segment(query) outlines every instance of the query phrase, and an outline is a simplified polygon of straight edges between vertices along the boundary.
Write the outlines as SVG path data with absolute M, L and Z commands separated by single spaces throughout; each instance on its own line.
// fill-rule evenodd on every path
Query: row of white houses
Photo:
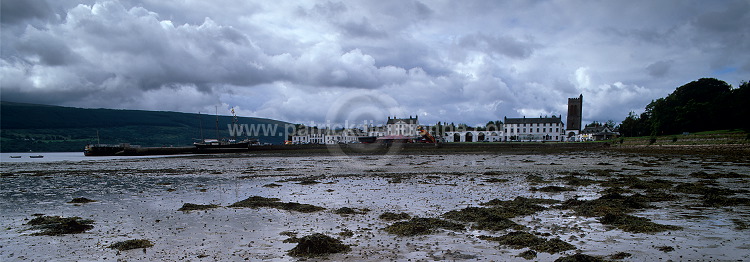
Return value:
M 565 141 L 569 139 L 565 136 L 564 125 L 560 117 L 553 116 L 551 117 L 527 118 L 504 118 L 504 122 L 499 126 L 496 127 L 492 126 L 486 127 L 484 131 L 473 130 L 453 131 L 445 132 L 444 142 L 490 142 L 513 141 Z

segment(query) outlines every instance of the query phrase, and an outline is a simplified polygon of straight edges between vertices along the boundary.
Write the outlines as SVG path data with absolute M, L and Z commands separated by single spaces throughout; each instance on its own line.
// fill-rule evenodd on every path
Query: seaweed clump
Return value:
M 571 199 L 564 202 L 561 207 L 565 209 L 573 209 L 577 215 L 589 217 L 597 217 L 604 216 L 608 214 L 622 214 L 631 212 L 637 209 L 648 208 L 650 206 L 644 198 L 637 195 L 630 196 L 626 196 L 616 193 L 612 193 L 610 194 L 604 195 L 597 199 L 587 201 L 581 200 Z
M 397 222 L 384 228 L 384 231 L 393 234 L 401 236 L 412 236 L 430 234 L 437 228 L 447 229 L 456 231 L 464 229 L 464 225 L 436 218 L 423 218 L 415 217 L 408 221 Z
M 27 225 L 31 225 L 33 229 L 39 229 L 43 231 L 31 235 L 42 235 L 57 236 L 65 234 L 73 234 L 82 233 L 93 228 L 93 220 L 85 219 L 78 217 L 43 216 L 39 216 L 27 222 Z
M 324 256 L 329 254 L 347 252 L 351 250 L 349 246 L 342 243 L 341 241 L 320 233 L 317 233 L 297 239 L 297 245 L 292 249 L 288 251 L 288 254 L 295 257 L 315 257 Z
M 516 256 L 524 258 L 528 260 L 529 260 L 533 259 L 537 257 L 537 252 L 532 250 L 528 250 L 523 252 Z
M 198 204 L 189 203 L 185 203 L 182 207 L 177 210 L 179 211 L 183 211 L 185 212 L 199 210 L 206 210 L 215 208 L 219 207 L 219 205 L 213 204 L 204 205 Z
M 115 249 L 119 250 L 120 251 L 128 250 L 142 248 L 146 248 L 153 247 L 153 243 L 149 240 L 145 239 L 132 239 L 128 240 L 122 241 L 109 245 L 108 248 Z
M 306 213 L 316 212 L 318 211 L 325 210 L 325 208 L 318 206 L 307 204 L 302 204 L 294 202 L 280 202 L 280 198 L 268 198 L 257 196 L 253 196 L 244 200 L 234 203 L 228 207 L 240 207 L 255 208 L 268 207 L 280 209 L 284 210 L 295 211 Z
M 497 241 L 502 245 L 508 246 L 515 249 L 519 249 L 527 247 L 535 251 L 548 253 L 552 254 L 568 250 L 572 250 L 576 248 L 573 245 L 563 241 L 558 238 L 550 239 L 549 240 L 535 236 L 535 235 L 527 232 L 519 231 L 511 232 L 505 235 L 498 237 L 481 236 L 478 238 L 485 240 Z
M 338 214 L 343 216 L 359 214 L 365 214 L 371 210 L 367 209 L 356 209 L 348 207 L 343 207 L 333 211 L 333 213 Z
M 96 200 L 89 199 L 84 197 L 80 197 L 78 198 L 74 198 L 70 201 L 68 203 L 80 204 L 87 203 L 96 202 Z
M 672 230 L 677 230 L 682 229 L 682 227 L 670 225 L 664 225 L 652 222 L 649 219 L 625 214 L 607 214 L 598 220 L 603 224 L 612 225 L 624 231 L 634 233 L 652 233 L 665 231 Z
M 517 197 L 513 200 L 506 201 L 495 199 L 480 204 L 487 207 L 468 207 L 463 209 L 446 212 L 443 216 L 445 218 L 463 222 L 475 222 L 472 228 L 482 230 L 490 230 L 497 231 L 512 228 L 518 230 L 525 228 L 508 219 L 513 217 L 530 215 L 548 209 L 538 204 L 547 204 L 556 203 L 556 200 L 546 199 L 533 199 L 522 197 Z
M 555 262 L 603 262 L 608 261 L 600 257 L 588 255 L 577 253 L 577 254 L 561 257 L 555 260 Z
M 409 219 L 412 217 L 408 214 L 403 212 L 401 213 L 385 212 L 379 216 L 379 219 L 392 221 L 399 220 L 404 220 Z
M 484 206 L 491 206 L 501 217 L 511 218 L 519 216 L 524 216 L 533 214 L 537 212 L 546 210 L 548 209 L 539 204 L 553 204 L 559 202 L 559 201 L 551 199 L 529 198 L 521 197 L 516 197 L 515 199 L 506 201 L 495 199 L 480 204 Z

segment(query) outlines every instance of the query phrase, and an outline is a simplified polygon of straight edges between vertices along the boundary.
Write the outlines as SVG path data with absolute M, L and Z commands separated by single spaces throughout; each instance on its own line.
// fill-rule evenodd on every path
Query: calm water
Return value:
M 74 162 L 98 160 L 112 160 L 127 159 L 150 158 L 167 157 L 165 156 L 98 156 L 90 157 L 84 156 L 83 152 L 29 152 L 25 153 L 0 153 L 0 162 L 46 162 L 69 161 Z M 40 156 L 38 155 L 44 156 L 41 158 L 32 158 L 29 156 Z M 16 156 L 20 156 L 20 158 L 13 158 Z

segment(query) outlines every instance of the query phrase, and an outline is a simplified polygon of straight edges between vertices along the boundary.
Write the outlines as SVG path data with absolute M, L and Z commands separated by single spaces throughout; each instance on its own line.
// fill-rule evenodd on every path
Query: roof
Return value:
M 387 124 L 395 124 L 398 122 L 404 122 L 408 124 L 418 124 L 418 116 L 413 118 L 411 116 L 408 118 L 400 118 L 402 119 L 396 118 L 388 118 Z
M 583 134 L 620 134 L 615 130 L 607 126 L 600 126 L 596 127 L 590 126 L 589 127 L 585 127 L 581 132 Z
M 562 124 L 561 118 L 560 118 L 556 116 L 555 116 L 550 117 L 528 118 L 525 117 L 521 118 L 507 118 L 506 116 L 504 123 L 507 124 L 526 124 L 547 123 L 558 123 Z

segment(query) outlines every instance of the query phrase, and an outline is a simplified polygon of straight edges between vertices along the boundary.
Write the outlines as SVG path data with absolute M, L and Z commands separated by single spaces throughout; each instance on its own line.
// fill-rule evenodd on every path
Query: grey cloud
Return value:
M 672 65 L 672 61 L 660 61 L 653 63 L 646 67 L 646 69 L 651 76 L 654 77 L 664 77 L 669 71 Z
M 466 35 L 460 39 L 459 44 L 462 48 L 467 48 L 485 52 L 491 54 L 499 54 L 511 58 L 516 58 L 521 59 L 528 58 L 533 52 L 538 45 L 532 41 L 526 40 L 522 40 L 505 35 L 491 36 L 480 33 L 476 34 Z
M 5 0 L 0 3 L 0 22 L 3 24 L 13 24 L 23 22 L 30 19 L 37 19 L 46 20 L 55 16 L 53 10 L 46 1 L 24 0 Z

